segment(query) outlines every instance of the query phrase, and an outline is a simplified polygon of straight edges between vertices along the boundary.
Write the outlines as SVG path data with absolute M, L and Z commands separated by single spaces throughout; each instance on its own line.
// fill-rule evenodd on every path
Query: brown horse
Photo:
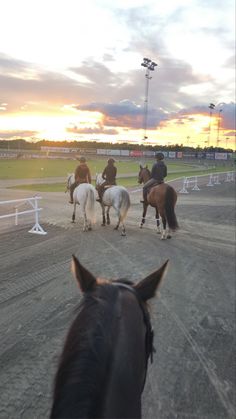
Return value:
M 50 418 L 78 419 L 93 418 L 110 418 L 136 419 L 141 418 L 141 396 L 144 388 L 149 357 L 152 361 L 153 345 L 153 333 L 147 301 L 153 298 L 162 281 L 168 266 L 168 261 L 141 281 L 134 284 L 127 280 L 109 280 L 97 278 L 84 267 L 74 255 L 72 268 L 82 294 L 83 298 L 79 305 L 77 314 L 69 330 L 56 375 L 52 408 Z
M 143 211 L 142 220 L 140 226 L 141 229 L 144 223 L 145 223 L 145 219 L 148 205 L 150 205 L 156 209 L 156 220 L 158 233 L 162 234 L 161 235 L 161 239 L 171 238 L 170 231 L 174 231 L 179 228 L 175 213 L 175 207 L 177 199 L 177 193 L 173 187 L 165 183 L 162 183 L 155 186 L 155 185 L 150 189 L 147 196 L 147 200 L 148 204 L 143 203 Z M 151 175 L 149 169 L 140 165 L 140 169 L 138 177 L 138 181 L 140 184 L 145 183 L 150 179 Z M 161 217 L 163 228 L 161 233 L 160 226 L 160 221 L 159 216 Z M 166 233 L 166 226 L 168 223 L 168 230 Z

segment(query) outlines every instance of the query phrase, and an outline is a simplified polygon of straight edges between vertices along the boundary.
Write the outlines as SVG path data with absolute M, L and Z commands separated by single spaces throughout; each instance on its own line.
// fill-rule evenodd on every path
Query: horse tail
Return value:
M 122 189 L 121 191 L 120 206 L 120 221 L 123 222 L 126 217 L 128 210 L 131 204 L 130 201 L 130 197 L 128 191 L 126 189 Z
M 88 189 L 87 201 L 86 205 L 87 215 L 92 224 L 95 224 L 96 220 L 95 208 L 96 196 L 95 191 L 92 187 Z
M 168 185 L 167 186 L 165 198 L 165 209 L 166 217 L 168 224 L 169 228 L 174 231 L 179 228 L 175 212 L 175 206 L 177 198 L 177 196 L 176 192 L 172 186 Z

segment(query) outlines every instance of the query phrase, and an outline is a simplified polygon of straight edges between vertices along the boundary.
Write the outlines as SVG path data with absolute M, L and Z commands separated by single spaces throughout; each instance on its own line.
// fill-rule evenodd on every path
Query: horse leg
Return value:
M 148 205 L 144 203 L 143 206 L 143 211 L 142 218 L 140 226 L 140 228 L 142 228 L 145 222 L 146 212 L 147 214 L 147 209 Z
M 74 210 L 72 216 L 72 223 L 75 223 L 75 219 L 76 209 L 76 203 L 74 203 Z
M 162 214 L 162 220 L 163 228 L 161 238 L 161 240 L 165 240 L 166 238 L 166 223 L 167 225 L 166 220 L 166 218 L 164 214 Z
M 114 230 L 118 230 L 120 223 L 121 219 L 120 221 L 120 216 L 118 213 L 118 220 L 117 224 L 114 228 Z
M 159 235 L 161 233 L 160 226 L 160 221 L 158 209 L 156 206 L 156 218 L 157 232 Z
M 122 223 L 122 229 L 121 236 L 126 236 L 126 232 L 124 223 Z
M 105 226 L 106 225 L 105 210 L 105 206 L 102 204 L 101 203 L 102 209 L 102 222 L 101 226 Z
M 83 231 L 88 231 L 88 222 L 85 210 L 85 208 L 83 212 L 84 218 L 84 222 Z
M 107 208 L 106 217 L 106 221 L 107 225 L 110 225 L 110 216 L 109 215 L 110 207 Z

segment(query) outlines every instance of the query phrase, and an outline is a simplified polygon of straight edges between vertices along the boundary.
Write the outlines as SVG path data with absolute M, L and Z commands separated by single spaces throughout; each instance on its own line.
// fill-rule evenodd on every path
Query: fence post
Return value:
M 214 176 L 214 184 L 216 185 L 220 185 L 221 183 L 219 181 L 219 174 L 215 175 Z
M 32 206 L 35 210 L 35 224 L 32 228 L 32 229 L 27 232 L 32 233 L 38 234 L 45 235 L 47 234 L 40 225 L 39 222 L 39 217 L 38 198 L 36 197 L 34 197 L 34 205 L 33 202 L 29 201 Z
M 234 181 L 234 173 L 232 172 L 227 172 L 227 174 L 225 182 L 229 182 Z
M 200 189 L 198 186 L 197 176 L 195 176 L 195 183 L 193 188 L 192 189 L 192 190 L 196 190 L 199 191 Z
M 180 189 L 179 193 L 183 193 L 187 194 L 188 192 L 186 188 L 187 181 L 187 177 L 184 177 L 183 182 L 183 186 L 181 190 Z
M 207 185 L 205 186 L 210 186 L 210 187 L 214 186 L 212 182 L 213 178 L 213 176 L 214 175 L 210 174 L 209 180 Z

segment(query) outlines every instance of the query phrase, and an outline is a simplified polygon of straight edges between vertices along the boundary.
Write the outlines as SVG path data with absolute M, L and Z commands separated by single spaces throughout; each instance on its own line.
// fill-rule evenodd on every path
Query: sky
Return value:
M 74 0 L 0 0 L 1 12 L 0 39 L 0 138 L 7 141 L 21 137 L 28 141 L 51 140 L 69 140 L 107 141 L 113 143 L 125 142 L 158 145 L 220 146 L 235 149 L 235 2 L 231 0 L 172 0 L 88 0 L 84 1 Z M 154 71 L 149 72 L 150 80 L 145 75 L 147 69 L 142 66 L 143 58 L 148 58 L 157 64 Z M 214 110 L 209 108 L 210 103 L 215 105 Z M 145 119 L 145 105 L 148 112 Z

